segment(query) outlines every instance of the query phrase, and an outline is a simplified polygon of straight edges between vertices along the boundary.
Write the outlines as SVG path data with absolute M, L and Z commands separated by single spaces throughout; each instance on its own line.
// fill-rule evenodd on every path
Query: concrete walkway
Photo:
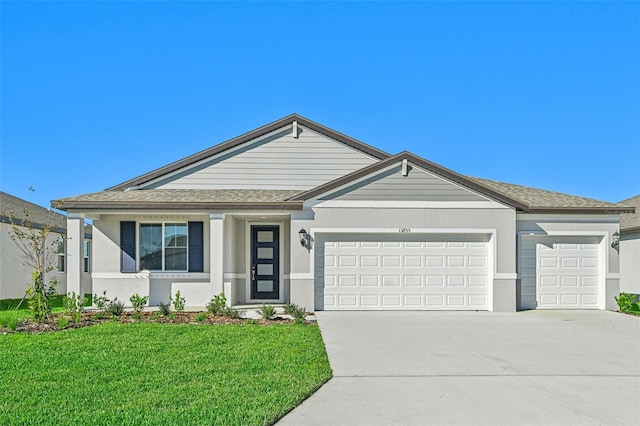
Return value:
M 319 312 L 317 316 L 335 376 L 317 392 L 281 420 L 279 425 L 436 425 L 453 424 L 476 425 L 541 425 L 638 424 L 640 420 L 640 318 L 606 311 L 530 311 L 521 313 L 459 312 Z

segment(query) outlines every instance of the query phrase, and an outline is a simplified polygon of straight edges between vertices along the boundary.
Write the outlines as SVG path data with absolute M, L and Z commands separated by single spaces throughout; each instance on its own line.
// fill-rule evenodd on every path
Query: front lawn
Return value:
M 331 372 L 318 327 L 314 325 L 293 324 L 281 325 L 177 325 L 146 323 L 125 324 L 109 323 L 96 326 L 50 333 L 0 335 L 0 424 L 111 424 L 115 425 L 160 424 L 199 424 L 252 425 L 271 424 L 297 405 L 330 378 Z

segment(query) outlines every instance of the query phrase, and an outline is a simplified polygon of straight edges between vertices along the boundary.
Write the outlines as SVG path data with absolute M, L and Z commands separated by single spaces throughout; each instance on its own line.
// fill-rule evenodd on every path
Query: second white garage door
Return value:
M 601 259 L 600 249 L 601 237 L 582 236 L 552 237 L 533 237 L 523 237 L 521 251 L 521 282 L 520 309 L 595 309 L 604 308 L 602 301 L 600 272 L 601 264 Z
M 316 245 L 316 289 L 316 310 L 488 310 L 489 277 L 488 235 L 407 236 L 403 235 L 333 235 L 319 236 Z

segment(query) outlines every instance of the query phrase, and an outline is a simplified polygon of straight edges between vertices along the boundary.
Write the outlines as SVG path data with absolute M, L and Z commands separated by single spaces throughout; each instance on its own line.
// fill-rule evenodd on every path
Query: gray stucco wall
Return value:
M 620 291 L 625 293 L 640 294 L 640 233 L 621 235 L 619 252 L 620 254 Z

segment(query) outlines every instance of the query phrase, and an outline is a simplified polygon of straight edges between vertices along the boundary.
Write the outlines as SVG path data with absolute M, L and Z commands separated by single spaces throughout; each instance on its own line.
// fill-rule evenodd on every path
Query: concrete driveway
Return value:
M 606 311 L 529 311 L 519 313 L 455 312 L 319 312 L 317 316 L 334 374 L 332 379 L 302 404 L 282 419 L 280 425 L 432 425 L 451 424 L 478 425 L 522 425 L 640 424 L 640 318 Z

